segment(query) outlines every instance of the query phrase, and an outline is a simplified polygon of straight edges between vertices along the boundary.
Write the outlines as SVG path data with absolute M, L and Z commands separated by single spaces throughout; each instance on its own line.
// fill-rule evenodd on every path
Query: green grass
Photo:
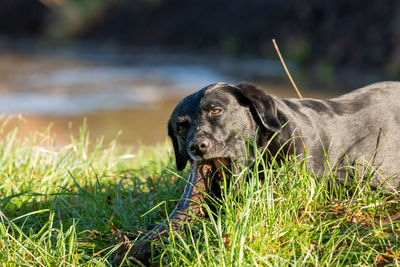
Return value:
M 47 129 L 23 140 L 16 138 L 18 128 L 4 133 L 5 121 L 0 130 L 0 266 L 110 266 L 118 245 L 116 241 L 119 231 L 134 239 L 139 231 L 145 231 L 148 225 L 160 222 L 173 209 L 183 190 L 188 171 L 176 173 L 171 145 L 166 142 L 151 148 L 143 147 L 133 155 L 115 141 L 105 145 L 101 140 L 90 140 L 84 124 L 78 137 L 71 136 L 70 145 L 57 147 Z M 400 213 L 399 197 L 371 191 L 368 186 L 358 185 L 349 190 L 327 186 L 329 178 L 317 179 L 306 171 L 305 163 L 292 158 L 281 164 L 274 162 L 267 164 L 259 157 L 261 169 L 253 171 L 243 168 L 246 178 L 237 179 L 241 190 L 226 192 L 222 203 L 213 208 L 203 205 L 207 218 L 186 224 L 178 231 L 157 243 L 154 261 L 173 266 L 189 265 L 223 266 L 318 265 L 324 266 L 365 265 L 392 263 L 399 266 L 400 242 L 400 221 L 395 215 Z M 265 175 L 265 181 L 258 180 L 259 171 Z

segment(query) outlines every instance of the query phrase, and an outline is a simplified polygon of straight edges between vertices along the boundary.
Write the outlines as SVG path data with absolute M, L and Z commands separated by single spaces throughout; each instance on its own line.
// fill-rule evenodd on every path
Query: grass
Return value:
M 119 245 L 115 242 L 120 232 L 135 238 L 138 231 L 145 231 L 148 225 L 160 222 L 173 209 L 183 190 L 188 171 L 176 173 L 170 144 L 166 142 L 150 148 L 144 147 L 132 155 L 115 141 L 105 145 L 101 140 L 91 141 L 84 123 L 79 136 L 72 137 L 69 146 L 57 147 L 48 130 L 33 134 L 30 138 L 22 139 L 17 138 L 18 127 L 7 132 L 5 121 L 0 128 L 0 262 L 2 266 L 110 266 L 115 252 Z M 156 244 L 154 261 L 173 266 L 224 266 L 316 265 L 329 266 L 387 264 L 399 265 L 400 249 L 399 197 L 371 191 L 368 186 L 358 185 L 349 190 L 327 185 L 330 177 L 317 179 L 306 171 L 306 164 L 291 158 L 280 164 L 263 162 L 262 157 L 256 157 L 262 168 L 252 171 L 245 166 L 241 175 L 235 178 L 241 189 L 225 193 L 222 202 L 213 207 L 203 203 L 203 208 L 208 217 L 185 224 L 181 229 Z M 264 182 L 258 179 L 259 173 L 264 173 Z

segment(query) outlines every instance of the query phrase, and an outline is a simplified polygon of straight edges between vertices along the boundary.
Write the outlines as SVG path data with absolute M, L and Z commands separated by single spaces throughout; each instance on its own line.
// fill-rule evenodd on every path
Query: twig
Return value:
M 303 98 L 295 83 L 292 78 L 287 68 L 282 56 L 278 47 L 276 43 L 275 39 L 272 39 L 272 41 L 274 45 L 276 51 L 286 72 L 293 86 L 299 97 L 299 98 Z

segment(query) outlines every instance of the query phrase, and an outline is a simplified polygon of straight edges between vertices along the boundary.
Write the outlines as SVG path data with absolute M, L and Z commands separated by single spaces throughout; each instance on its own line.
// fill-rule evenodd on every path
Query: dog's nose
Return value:
M 195 155 L 199 156 L 203 156 L 207 151 L 209 147 L 210 142 L 206 139 L 202 138 L 200 139 L 196 139 L 198 140 L 193 141 L 189 148 L 191 152 Z

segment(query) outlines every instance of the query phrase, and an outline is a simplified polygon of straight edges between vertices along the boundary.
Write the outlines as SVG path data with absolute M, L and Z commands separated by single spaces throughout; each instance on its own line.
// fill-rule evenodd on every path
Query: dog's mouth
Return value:
M 203 171 L 204 171 L 211 175 L 210 177 L 216 179 L 222 180 L 225 178 L 229 179 L 232 175 L 232 174 L 236 174 L 237 169 L 235 165 L 233 160 L 230 158 L 224 158 L 220 157 L 222 158 L 215 158 L 204 160 L 203 160 L 197 164 L 202 166 Z

